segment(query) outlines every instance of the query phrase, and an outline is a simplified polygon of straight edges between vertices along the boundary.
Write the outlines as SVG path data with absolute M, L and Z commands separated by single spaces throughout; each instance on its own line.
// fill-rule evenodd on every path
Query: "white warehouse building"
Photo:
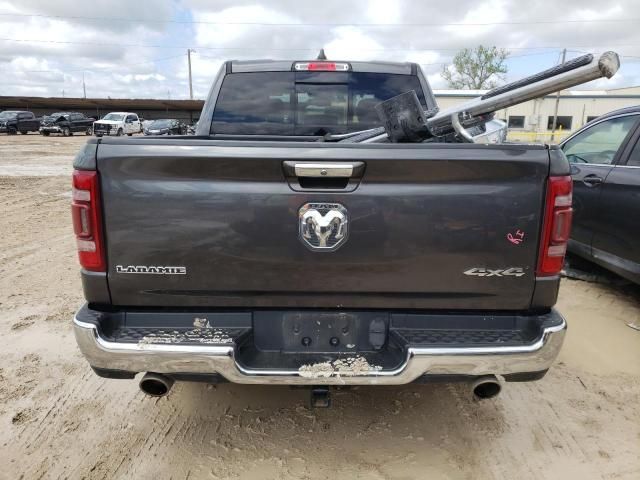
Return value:
M 617 109 L 633 106 L 640 105 L 640 86 L 607 90 L 567 90 L 560 93 L 556 134 L 552 137 L 552 127 L 556 98 L 555 94 L 534 100 L 496 112 L 496 118 L 504 120 L 508 123 L 509 131 L 508 139 L 512 141 L 541 142 L 557 142 L 596 117 Z M 488 90 L 435 90 L 434 94 L 441 109 L 457 105 L 484 94 Z

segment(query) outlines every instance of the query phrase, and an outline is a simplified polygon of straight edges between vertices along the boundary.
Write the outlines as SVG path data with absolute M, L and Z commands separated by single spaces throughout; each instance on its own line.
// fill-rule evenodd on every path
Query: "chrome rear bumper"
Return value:
M 118 343 L 102 338 L 95 324 L 86 323 L 74 318 L 74 332 L 80 349 L 92 367 L 99 369 L 134 372 L 153 372 L 167 374 L 208 374 L 217 373 L 230 382 L 245 384 L 328 385 L 395 385 L 411 383 L 424 375 L 504 375 L 546 371 L 554 361 L 562 345 L 566 329 L 566 322 L 561 316 L 561 323 L 541 329 L 541 334 L 535 341 L 526 345 L 510 346 L 438 348 L 407 348 L 405 360 L 401 366 L 392 370 L 371 369 L 366 371 L 351 372 L 335 371 L 316 376 L 307 374 L 299 370 L 247 369 L 236 360 L 234 346 L 229 344 L 201 345 Z

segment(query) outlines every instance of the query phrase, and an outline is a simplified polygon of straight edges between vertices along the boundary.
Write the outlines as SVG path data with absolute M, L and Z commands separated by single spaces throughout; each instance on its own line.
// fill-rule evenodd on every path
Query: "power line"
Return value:
M 270 48 L 266 49 L 263 47 L 211 47 L 200 45 L 191 46 L 183 45 L 160 45 L 128 44 L 97 42 L 86 42 L 51 40 L 19 39 L 11 38 L 0 38 L 0 41 L 4 41 L 24 43 L 37 43 L 71 45 L 106 46 L 126 47 L 187 49 L 187 48 L 222 51 L 259 51 L 264 52 L 265 50 L 274 51 L 317 51 L 317 48 Z M 414 49 L 380 49 L 356 48 L 352 50 L 378 52 L 428 52 L 432 51 L 439 52 L 459 51 L 462 48 L 436 48 Z M 553 46 L 515 47 L 496 46 L 508 50 L 544 50 L 542 49 L 555 50 L 560 49 L 563 47 Z M 620 44 L 618 45 L 609 45 L 602 48 L 623 47 L 636 47 L 640 46 L 636 44 Z M 570 46 L 570 48 L 598 48 L 594 45 Z
M 88 67 L 75 69 L 53 70 L 8 70 L 7 73 L 52 73 L 63 74 L 79 72 L 87 72 L 107 70 L 112 70 L 113 66 L 108 67 Z M 160 62 L 177 58 L 182 58 L 183 55 L 174 56 L 142 62 L 130 64 L 118 64 L 119 67 L 128 67 Z M 505 59 L 508 60 L 539 55 L 548 55 L 556 52 L 539 52 L 535 53 L 510 56 Z M 640 56 L 620 56 L 627 60 L 632 63 L 640 62 Z M 418 63 L 423 67 L 440 65 L 447 65 L 447 62 L 436 62 L 432 63 Z M 198 58 L 208 59 L 222 61 L 219 57 L 215 57 L 200 55 L 198 55 Z M 583 52 L 572 50 L 572 52 L 577 52 L 581 53 Z
M 91 71 L 112 70 L 114 66 L 106 66 L 104 67 L 87 67 L 71 69 L 57 70 L 46 69 L 40 70 L 11 70 L 8 72 L 21 73 L 57 73 L 62 74 L 78 72 Z M 173 56 L 133 63 L 123 64 L 118 64 L 118 66 L 129 67 L 153 63 L 157 63 L 182 57 L 184 55 L 175 55 Z M 546 51 L 515 55 L 508 55 L 507 60 L 515 59 L 533 56 L 548 55 L 556 53 L 552 51 Z M 452 51 L 458 49 L 442 49 L 406 50 L 398 49 L 392 50 L 378 49 L 377 51 L 399 51 L 410 52 L 433 51 Z M 636 63 L 640 56 L 620 55 L 621 58 L 630 59 L 632 63 Z M 424 63 L 418 63 L 422 66 L 444 65 L 448 62 L 440 61 L 442 62 Z M 222 61 L 222 58 L 204 55 L 198 55 L 199 58 Z M 316 49 L 275 49 L 281 51 L 316 51 Z M 566 51 L 577 53 L 590 53 L 582 50 L 568 50 Z M 553 48 L 551 47 L 528 47 L 532 49 Z M 207 49 L 210 47 L 197 47 Z M 560 50 L 557 55 L 561 55 Z
M 8 73 L 48 73 L 65 74 L 79 72 L 87 72 L 107 70 L 112 70 L 113 66 L 103 67 L 88 67 L 73 69 L 63 69 L 53 70 L 49 69 L 37 70 L 7 70 Z M 183 57 L 183 55 L 177 55 L 156 59 L 152 59 L 147 61 L 132 63 L 118 64 L 119 67 L 130 67 L 152 63 L 156 63 Z M 507 60 L 518 58 L 540 55 L 547 55 L 554 52 L 537 52 L 527 54 L 515 55 L 507 57 Z M 447 62 L 436 62 L 432 63 L 420 63 L 422 67 L 428 66 L 443 65 Z M 221 58 L 203 55 L 198 55 L 198 58 L 217 60 L 221 61 Z M 190 53 L 195 53 L 192 49 Z
M 537 52 L 524 54 L 512 55 L 507 56 L 507 60 L 512 59 L 534 56 L 543 55 L 547 55 L 554 54 L 554 51 L 546 51 L 542 52 Z M 436 51 L 457 51 L 460 49 L 448 49 L 442 50 L 436 49 L 414 50 L 416 49 L 398 50 L 391 50 L 381 49 L 377 51 L 403 51 L 407 52 Z M 198 54 L 198 58 L 210 59 L 217 60 L 221 60 L 220 57 L 216 57 L 205 55 Z M 438 65 L 442 65 L 444 62 L 425 63 L 417 62 L 423 66 Z M 317 49 L 303 49 L 306 50 L 313 51 L 317 51 Z M 577 52 L 579 51 L 572 50 L 572 52 Z
M 543 55 L 549 55 L 555 53 L 552 51 L 546 51 L 542 52 L 538 52 L 526 54 L 514 55 L 509 55 L 506 59 L 519 58 L 532 56 Z
M 80 20 L 129 22 L 136 23 L 196 24 L 215 25 L 275 26 L 288 27 L 307 27 L 311 26 L 324 27 L 342 26 L 365 27 L 395 27 L 399 28 L 412 27 L 455 26 L 481 26 L 558 24 L 589 23 L 619 23 L 640 22 L 640 18 L 600 19 L 539 20 L 492 22 L 444 22 L 422 23 L 363 23 L 333 22 L 326 23 L 314 22 L 302 22 L 298 23 L 288 22 L 269 23 L 265 22 L 222 22 L 198 20 L 152 19 L 141 18 L 74 16 L 38 14 L 4 13 L 0 13 L 0 16 L 24 18 L 26 17 L 39 18 Z
M 21 73 L 60 73 L 89 72 L 97 70 L 112 70 L 113 66 L 103 67 L 87 67 L 74 69 L 54 70 L 49 69 L 39 70 L 9 70 L 6 72 Z M 178 58 L 183 58 L 183 55 L 174 55 L 176 56 L 166 57 L 158 59 L 154 59 L 142 62 L 130 63 L 118 63 L 118 67 L 128 67 L 161 62 Z M 540 55 L 548 55 L 554 52 L 538 52 L 528 54 L 509 56 L 507 60 L 512 59 Z M 216 60 L 223 61 L 219 57 L 215 57 L 203 55 L 198 55 L 197 58 Z M 436 62 L 432 63 L 420 63 L 421 66 L 427 66 L 442 65 L 447 62 Z M 195 53 L 192 49 L 190 53 Z M 640 57 L 629 57 L 632 58 L 640 58 Z

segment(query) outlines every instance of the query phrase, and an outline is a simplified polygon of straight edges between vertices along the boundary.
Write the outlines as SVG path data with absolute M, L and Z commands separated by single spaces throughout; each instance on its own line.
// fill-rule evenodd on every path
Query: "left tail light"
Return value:
M 80 265 L 87 270 L 96 271 L 106 271 L 106 267 L 102 229 L 102 218 L 100 205 L 99 184 L 99 177 L 97 171 L 88 171 L 74 170 L 73 175 L 72 204 L 71 203 L 73 225 L 76 241 Z

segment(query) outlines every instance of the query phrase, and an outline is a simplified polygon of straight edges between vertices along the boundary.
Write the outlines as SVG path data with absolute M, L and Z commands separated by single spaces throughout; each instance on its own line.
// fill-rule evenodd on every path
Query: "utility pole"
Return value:
M 86 99 L 87 98 L 86 93 L 85 77 L 85 73 L 83 70 L 83 91 L 84 99 Z
M 553 119 L 551 141 L 553 141 L 554 140 L 557 123 L 558 110 L 559 106 L 560 96 L 561 91 L 558 91 L 556 95 L 555 107 L 554 111 L 554 115 Z M 562 59 L 560 63 L 562 64 L 565 62 L 567 49 L 565 48 L 562 53 Z
M 192 49 L 189 48 L 187 51 L 188 61 L 189 84 L 189 89 L 190 99 L 193 100 L 192 76 L 191 57 Z

